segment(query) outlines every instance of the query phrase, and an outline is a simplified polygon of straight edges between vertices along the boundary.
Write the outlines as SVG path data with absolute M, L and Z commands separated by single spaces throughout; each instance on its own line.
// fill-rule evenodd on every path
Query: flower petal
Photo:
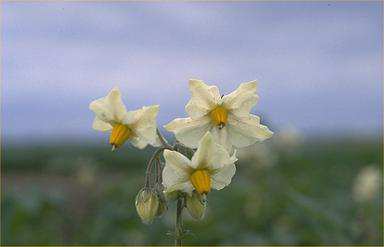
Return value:
M 273 132 L 268 129 L 268 127 L 260 124 L 260 118 L 257 116 L 251 114 L 247 117 L 239 118 L 232 114 L 229 114 L 227 127 L 228 131 L 229 138 L 231 142 L 234 146 L 239 148 L 248 146 L 253 144 L 258 141 L 262 141 L 269 138 L 273 135 Z
M 217 104 L 221 98 L 220 96 L 219 89 L 215 86 L 210 86 L 206 85 L 203 81 L 199 80 L 191 79 L 189 82 L 189 88 L 192 95 L 190 100 L 186 105 L 185 109 L 189 116 L 194 119 L 204 116 L 210 112 Z
M 179 118 L 175 119 L 163 127 L 167 130 L 174 133 L 177 140 L 188 147 L 195 148 L 198 146 L 198 143 L 202 137 L 211 127 L 211 119 L 207 116 L 198 119 L 184 118 Z
M 167 193 L 171 192 L 175 190 L 181 190 L 187 192 L 192 192 L 193 188 L 189 181 L 189 177 L 192 170 L 190 165 L 191 161 L 183 155 L 175 151 L 165 150 L 163 154 L 166 164 L 163 170 L 163 184 L 166 189 Z
M 215 151 L 215 143 L 213 139 L 211 132 L 207 132 L 202 138 L 199 142 L 198 148 L 194 154 L 192 158 L 192 160 L 191 164 L 194 169 L 201 169 L 206 167 L 206 165 L 208 158 L 209 154 Z
M 230 164 L 225 166 L 216 173 L 211 176 L 211 184 L 212 188 L 219 190 L 223 188 L 231 183 L 231 180 L 234 175 L 236 171 L 236 167 L 234 164 Z
M 97 117 L 105 122 L 112 123 L 121 122 L 124 117 L 126 113 L 126 109 L 122 101 L 121 97 L 121 93 L 118 87 L 114 87 L 108 94 L 108 95 L 102 98 L 95 100 L 90 103 L 89 108 L 95 113 Z
M 148 145 L 148 141 L 147 141 L 144 139 L 136 135 L 132 137 L 129 140 L 133 146 L 134 146 L 139 149 L 143 149 Z
M 96 116 L 94 119 L 92 127 L 93 127 L 93 129 L 101 131 L 107 131 L 112 129 L 112 127 L 109 123 L 104 121 L 100 119 Z
M 253 106 L 257 103 L 258 97 L 256 93 L 257 87 L 257 81 L 252 81 L 240 84 L 240 85 L 236 90 L 222 98 L 224 107 L 240 117 L 249 114 Z
M 232 154 L 233 152 L 233 147 L 231 142 L 230 141 L 228 133 L 228 129 L 226 126 L 220 129 L 219 127 L 215 126 L 210 130 L 213 137 L 215 141 L 216 142 L 221 145 L 225 147 L 229 154 Z
M 138 137 L 142 139 L 146 142 L 154 146 L 160 146 L 160 141 L 157 135 L 156 131 L 157 127 L 156 123 L 156 119 L 159 109 L 159 105 L 153 105 L 151 106 L 145 106 L 138 110 L 128 112 L 123 120 L 123 123 L 129 125 L 130 127 Z
M 233 164 L 237 160 L 235 156 L 230 157 L 226 149 L 220 144 L 216 143 L 211 133 L 207 132 L 201 140 L 198 148 L 192 158 L 191 166 L 196 169 L 200 169 L 207 168 L 211 172 L 215 173 L 217 169 L 219 169 L 228 164 Z
M 174 175 L 174 170 L 172 170 L 168 168 L 164 168 L 163 171 L 163 179 L 165 178 L 166 182 L 173 185 L 167 185 L 163 180 L 164 192 L 165 194 L 169 194 L 173 192 L 178 191 L 184 192 L 190 195 L 191 195 L 194 189 L 194 188 L 190 181 L 188 180 L 185 181 Z
M 180 153 L 176 151 L 166 150 L 164 150 L 163 154 L 166 164 L 166 166 L 170 166 L 171 167 L 179 173 L 180 175 L 184 176 L 189 176 L 190 172 L 192 171 L 191 162 L 189 159 Z

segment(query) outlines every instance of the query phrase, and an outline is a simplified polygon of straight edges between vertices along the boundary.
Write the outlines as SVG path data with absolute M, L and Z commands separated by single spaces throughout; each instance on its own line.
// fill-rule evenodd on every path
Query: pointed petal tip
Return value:
M 196 87 L 200 85 L 205 84 L 202 80 L 198 79 L 192 79 L 194 78 L 190 79 L 189 80 L 189 86 L 192 87 Z
M 116 86 L 112 87 L 111 91 L 120 91 L 120 90 L 119 86 L 115 85 Z
M 189 81 L 190 83 L 197 82 L 201 82 L 202 80 L 194 78 L 190 78 Z
M 157 111 L 159 111 L 160 107 L 160 105 L 159 104 L 155 104 L 155 105 L 148 106 L 151 108 Z

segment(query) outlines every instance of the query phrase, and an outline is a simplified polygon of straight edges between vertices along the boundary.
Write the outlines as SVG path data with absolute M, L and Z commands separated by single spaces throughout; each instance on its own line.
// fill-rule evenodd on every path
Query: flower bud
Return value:
M 159 206 L 157 211 L 156 216 L 160 216 L 167 211 L 168 207 L 167 206 L 166 201 L 162 200 L 159 200 Z
M 164 195 L 167 201 L 176 201 L 180 193 L 179 191 L 173 191 L 171 192 L 164 192 Z
M 206 196 L 205 194 L 201 194 L 195 191 L 193 191 L 192 196 L 189 196 L 189 194 L 186 198 L 186 206 L 188 211 L 192 217 L 198 220 L 202 219 L 204 216 L 205 211 L 207 202 L 206 201 Z
M 154 188 L 156 192 L 159 199 L 159 205 L 158 210 L 156 216 L 160 216 L 167 211 L 168 208 L 166 198 L 163 192 L 164 187 L 159 183 L 158 183 L 156 184 L 155 184 Z
M 153 190 L 144 188 L 138 192 L 135 203 L 136 209 L 138 214 L 144 223 L 149 224 L 152 222 L 152 221 L 156 216 L 158 212 L 159 206 L 159 199 L 157 193 Z

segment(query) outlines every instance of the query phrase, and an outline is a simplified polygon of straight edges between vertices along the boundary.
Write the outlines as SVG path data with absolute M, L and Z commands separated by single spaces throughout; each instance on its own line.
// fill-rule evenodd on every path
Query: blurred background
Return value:
M 2 63 L 1 244 L 171 244 L 173 240 L 167 233 L 172 230 L 175 212 L 172 205 L 167 213 L 150 225 L 141 224 L 134 207 L 134 197 L 144 183 L 145 164 L 153 149 L 137 150 L 127 144 L 117 152 L 111 153 L 107 134 L 92 130 L 93 113 L 88 109 L 89 102 L 104 95 L 115 85 L 119 86 L 128 109 L 132 110 L 144 105 L 161 104 L 158 122 L 160 127 L 175 118 L 185 116 L 184 106 L 189 99 L 188 78 L 196 78 L 219 86 L 223 94 L 231 92 L 242 82 L 258 79 L 260 100 L 253 111 L 275 134 L 271 139 L 239 151 L 238 171 L 229 187 L 209 194 L 207 215 L 203 221 L 195 221 L 185 214 L 185 226 L 191 233 L 185 240 L 186 244 L 383 244 L 382 185 L 382 35 L 383 7 L 381 1 L 357 2 L 257 2 L 183 2 L 68 3 L 60 2 L 40 3 L 2 2 Z M 161 129 L 170 141 L 174 138 Z

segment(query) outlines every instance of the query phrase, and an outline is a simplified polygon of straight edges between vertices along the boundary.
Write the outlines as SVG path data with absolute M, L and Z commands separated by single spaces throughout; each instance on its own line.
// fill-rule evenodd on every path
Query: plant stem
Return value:
M 171 145 L 170 146 L 166 140 L 161 134 L 158 128 L 157 127 L 156 131 L 161 143 L 165 150 L 166 149 L 173 150 L 173 147 Z
M 148 186 L 150 182 L 149 179 L 153 162 L 156 160 L 158 163 L 157 170 L 157 174 L 156 181 L 161 183 L 162 179 L 160 174 L 161 174 L 162 169 L 161 168 L 161 164 L 159 156 L 160 153 L 166 149 L 171 150 L 177 150 L 176 145 L 172 147 L 162 135 L 159 130 L 160 129 L 155 129 L 162 145 L 159 149 L 155 151 L 155 152 L 150 159 L 147 165 L 146 180 L 146 186 Z M 182 246 L 182 239 L 184 234 L 182 214 L 183 209 L 185 206 L 185 199 L 184 195 L 179 195 L 177 199 L 177 205 L 175 225 L 175 246 Z M 188 151 L 190 150 L 189 148 Z
M 152 166 L 155 160 L 158 156 L 165 148 L 161 147 L 162 148 L 157 149 L 152 156 L 148 162 L 147 165 L 145 180 L 145 185 L 146 187 L 150 187 L 151 183 L 150 178 L 151 178 L 151 174 Z
M 180 196 L 179 196 L 177 200 L 176 220 L 175 225 L 175 246 L 182 246 L 182 239 L 184 232 L 183 228 L 182 211 L 184 207 L 184 198 Z

